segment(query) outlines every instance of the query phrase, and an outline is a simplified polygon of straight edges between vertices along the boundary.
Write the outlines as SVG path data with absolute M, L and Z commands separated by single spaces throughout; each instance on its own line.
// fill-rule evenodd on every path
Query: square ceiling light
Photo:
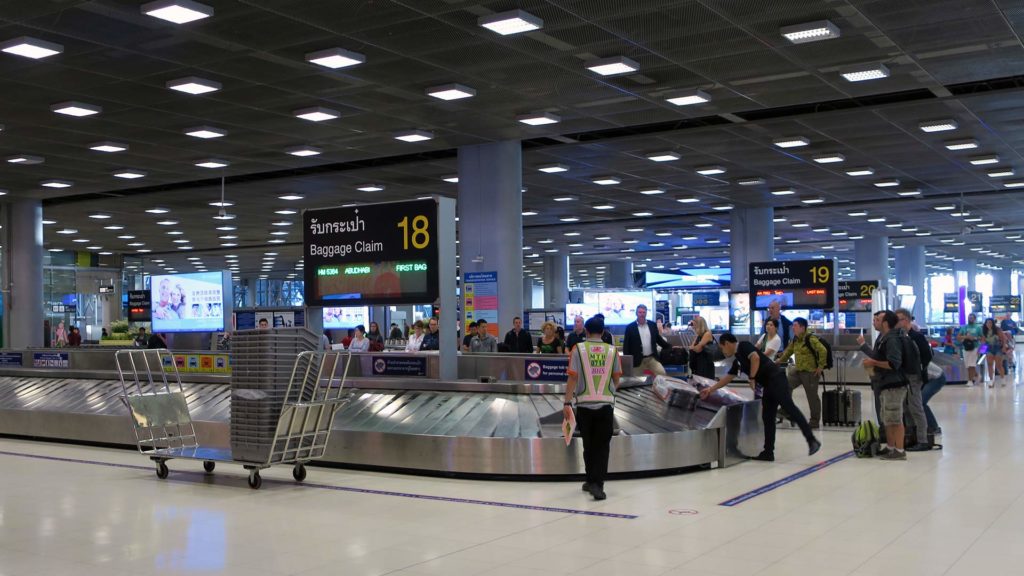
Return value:
M 874 186 L 881 188 L 899 186 L 900 182 L 898 179 L 885 179 L 874 182 Z
M 787 26 L 780 28 L 779 33 L 790 42 L 794 44 L 799 44 L 837 38 L 841 36 L 840 29 L 835 24 L 828 20 L 822 20 Z
M 26 165 L 41 164 L 45 162 L 44 158 L 40 156 L 28 155 L 14 155 L 16 156 L 11 156 L 6 159 L 7 163 Z
M 1007 168 L 1000 168 L 987 172 L 987 175 L 992 178 L 999 178 L 1013 176 L 1015 173 L 1013 169 Z
M 484 27 L 496 33 L 503 35 L 510 35 L 537 30 L 543 28 L 543 19 L 521 10 L 512 10 L 479 17 L 477 22 L 479 26 Z
M 664 194 L 665 190 L 657 188 L 651 188 L 649 189 L 645 189 L 639 190 L 639 194 L 647 196 Z
M 411 143 L 421 142 L 430 140 L 434 138 L 434 134 L 429 131 L 416 129 L 418 130 L 408 130 L 394 133 L 393 137 L 398 140 Z
M 800 136 L 790 136 L 788 137 L 784 137 L 774 141 L 774 145 L 781 148 L 792 148 L 806 146 L 810 144 L 810 142 L 808 138 Z
M 978 141 L 974 139 L 961 139 L 957 140 L 951 140 L 944 142 L 944 145 L 948 150 L 953 151 L 975 149 L 979 147 Z
M 1005 188 L 1019 188 L 1024 187 L 1024 180 L 1017 180 L 1013 181 L 1006 181 L 1002 183 Z
M 442 178 L 443 181 L 451 183 L 458 183 L 459 179 L 458 175 L 449 175 Z
M 616 185 L 621 183 L 620 179 L 613 176 L 600 176 L 593 179 L 593 183 L 604 186 L 611 185 Z
M 639 63 L 624 56 L 616 56 L 591 61 L 586 64 L 587 69 L 602 76 L 611 76 L 631 73 L 639 70 Z
M 857 167 L 859 168 L 854 168 L 847 171 L 846 172 L 847 175 L 856 177 L 859 176 L 868 176 L 874 174 L 874 169 L 870 167 Z
M 750 186 L 761 185 L 765 183 L 765 179 L 758 177 L 751 177 L 747 178 L 736 179 L 736 184 L 742 186 Z
M 320 122 L 338 118 L 341 114 L 337 111 L 329 108 L 319 106 L 315 106 L 292 111 L 294 115 L 299 118 L 314 122 Z
M 692 89 L 694 90 L 676 91 L 667 94 L 666 101 L 677 106 L 693 105 L 708 102 L 712 98 L 705 92 L 698 89 Z
M 183 24 L 207 18 L 213 16 L 215 10 L 211 7 L 191 0 L 159 0 L 141 5 L 141 13 L 177 24 Z
M 445 84 L 446 85 L 437 86 L 426 89 L 425 93 L 430 96 L 438 99 L 447 101 L 470 98 L 476 95 L 476 90 L 470 87 L 460 84 L 455 83 Z
M 691 203 L 697 203 L 700 201 L 697 197 L 691 196 L 682 196 L 675 199 L 677 203 L 682 203 L 686 204 Z
M 556 173 L 565 172 L 569 170 L 569 166 L 562 164 L 548 164 L 537 167 L 537 169 L 542 172 L 549 173 Z
M 62 45 L 26 36 L 23 36 L 0 43 L 0 51 L 33 59 L 40 59 L 62 53 L 65 49 Z
M 592 205 L 592 209 L 593 208 L 597 210 L 609 210 L 614 209 L 615 206 L 611 204 L 607 203 L 600 203 Z
M 357 190 L 365 192 L 379 192 L 385 190 L 385 186 L 382 184 L 364 184 L 357 187 Z
M 286 153 L 298 157 L 306 157 L 319 155 L 322 153 L 322 149 L 310 146 L 301 146 L 297 147 L 293 147 L 285 150 Z
M 910 189 L 906 189 L 897 191 L 897 195 L 903 197 L 918 196 L 922 193 L 920 189 L 916 188 L 912 188 Z
M 167 81 L 166 88 L 194 95 L 198 95 L 217 91 L 221 89 L 222 85 L 217 82 L 193 76 Z
M 138 170 L 130 169 L 123 169 L 113 172 L 113 176 L 124 179 L 137 179 L 142 178 L 146 176 L 146 172 Z
M 724 167 L 717 165 L 707 166 L 699 167 L 695 169 L 696 173 L 707 176 L 723 174 L 727 171 Z
M 675 152 L 669 151 L 665 151 L 663 152 L 657 152 L 645 155 L 647 159 L 656 162 L 662 162 L 675 161 L 680 159 L 681 155 Z
M 331 69 L 338 69 L 365 63 L 366 59 L 365 55 L 337 47 L 313 52 L 305 54 L 305 61 Z
M 82 117 L 94 115 L 102 112 L 102 107 L 75 101 L 67 101 L 54 104 L 50 108 L 52 112 L 77 117 Z
M 890 70 L 884 64 L 878 63 L 864 64 L 850 66 L 840 70 L 840 75 L 849 82 L 858 82 L 886 78 L 890 76 Z
M 229 166 L 230 164 L 228 161 L 219 159 L 204 159 L 206 160 L 197 161 L 194 166 L 213 169 L 218 168 L 223 168 Z
M 825 202 L 825 199 L 822 197 L 810 197 L 808 198 L 801 199 L 801 203 L 810 205 L 815 204 L 821 204 Z
M 845 156 L 841 154 L 837 153 L 828 153 L 814 156 L 813 159 L 816 163 L 824 164 L 833 163 L 837 163 L 845 161 Z
M 718 211 L 726 211 L 734 209 L 734 205 L 730 203 L 715 203 L 711 204 L 711 209 Z
M 72 187 L 74 184 L 72 181 L 56 179 L 52 179 L 48 180 L 45 180 L 39 183 L 43 187 L 56 189 L 60 189 Z
M 923 122 L 919 124 L 919 129 L 927 133 L 946 131 L 954 130 L 958 128 L 958 125 L 956 121 L 952 119 L 944 119 L 940 120 L 936 120 Z
M 791 188 L 779 188 L 771 190 L 771 194 L 777 196 L 786 196 L 795 194 L 795 190 Z
M 198 127 L 188 128 L 184 130 L 184 133 L 189 136 L 204 139 L 210 139 L 222 137 L 227 135 L 227 131 L 208 126 L 200 126 Z
M 114 153 L 128 150 L 129 146 L 126 144 L 109 141 L 95 142 L 89 146 L 91 150 L 108 153 Z
M 548 112 L 534 112 L 517 116 L 516 119 L 518 122 L 532 126 L 538 126 L 558 123 L 561 121 L 561 117 L 555 114 Z
M 999 159 L 998 155 L 992 154 L 991 155 L 975 156 L 969 158 L 970 164 L 978 166 L 998 163 Z

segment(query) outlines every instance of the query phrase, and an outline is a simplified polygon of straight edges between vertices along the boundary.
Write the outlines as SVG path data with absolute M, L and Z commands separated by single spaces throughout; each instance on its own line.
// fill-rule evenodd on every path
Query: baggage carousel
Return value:
M 506 477 L 579 475 L 583 472 L 582 445 L 577 438 L 566 448 L 560 427 L 564 385 L 552 383 L 524 383 L 360 378 L 349 380 L 348 402 L 335 419 L 324 463 L 352 467 L 407 471 L 416 473 L 461 476 Z M 763 437 L 759 402 L 745 402 L 719 407 L 702 404 L 691 410 L 670 407 L 653 393 L 650 378 L 628 378 L 620 392 L 616 408 L 617 433 L 612 442 L 609 470 L 614 475 L 665 474 L 713 464 L 726 467 L 760 451 Z M 135 440 L 116 374 L 108 371 L 67 371 L 56 377 L 34 369 L 7 369 L 0 371 L 0 435 L 134 447 Z M 229 445 L 230 393 L 229 376 L 183 375 L 187 400 L 202 445 Z

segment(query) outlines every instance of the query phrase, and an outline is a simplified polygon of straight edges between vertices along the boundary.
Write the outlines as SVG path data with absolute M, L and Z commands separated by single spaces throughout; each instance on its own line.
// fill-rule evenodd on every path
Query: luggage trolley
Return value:
M 305 464 L 324 455 L 335 415 L 347 400 L 342 397 L 345 380 L 351 360 L 351 353 L 335 352 L 302 352 L 297 356 L 279 408 L 267 424 L 268 435 L 234 452 L 231 447 L 212 447 L 199 445 L 178 370 L 169 350 L 121 350 L 115 354 L 125 405 L 129 408 L 139 451 L 156 463 L 156 475 L 163 480 L 170 474 L 166 462 L 174 458 L 201 460 L 207 473 L 212 473 L 218 462 L 240 464 L 249 472 L 248 485 L 257 490 L 262 484 L 260 470 L 279 464 L 292 464 L 294 480 L 301 482 L 306 478 Z M 261 391 L 242 391 L 257 395 Z

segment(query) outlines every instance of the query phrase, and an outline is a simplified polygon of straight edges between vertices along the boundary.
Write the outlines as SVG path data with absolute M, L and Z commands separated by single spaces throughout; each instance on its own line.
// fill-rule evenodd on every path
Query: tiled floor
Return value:
M 947 387 L 931 402 L 945 432 L 943 451 L 910 454 L 908 463 L 848 459 L 730 509 L 716 504 L 849 450 L 849 432 L 823 432 L 825 447 L 818 458 L 806 458 L 804 442 L 796 431 L 781 431 L 777 463 L 748 462 L 731 468 L 672 477 L 610 482 L 608 500 L 598 504 L 580 491 L 578 482 L 532 483 L 465 481 L 310 468 L 310 483 L 639 515 L 633 520 L 365 494 L 294 485 L 288 468 L 267 470 L 263 490 L 251 491 L 239 467 L 222 466 L 211 480 L 202 476 L 196 462 L 171 462 L 171 478 L 158 481 L 146 460 L 133 452 L 0 439 L 0 451 L 129 465 L 121 467 L 0 455 L 0 576 L 227 574 L 247 575 L 528 575 L 586 574 L 590 576 L 721 575 L 995 576 L 1024 574 L 1024 425 L 1021 386 L 991 389 Z

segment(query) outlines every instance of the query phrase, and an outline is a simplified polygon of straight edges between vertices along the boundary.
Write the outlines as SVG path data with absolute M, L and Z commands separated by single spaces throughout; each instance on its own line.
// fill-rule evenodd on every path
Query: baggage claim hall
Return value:
M 1024 4 L 1014 0 L 154 0 L 0 0 L 0 569 L 0 576 L 246 575 L 927 576 L 1019 576 L 1024 555 L 1024 428 L 1019 407 L 1024 381 L 1016 363 L 1024 272 Z

